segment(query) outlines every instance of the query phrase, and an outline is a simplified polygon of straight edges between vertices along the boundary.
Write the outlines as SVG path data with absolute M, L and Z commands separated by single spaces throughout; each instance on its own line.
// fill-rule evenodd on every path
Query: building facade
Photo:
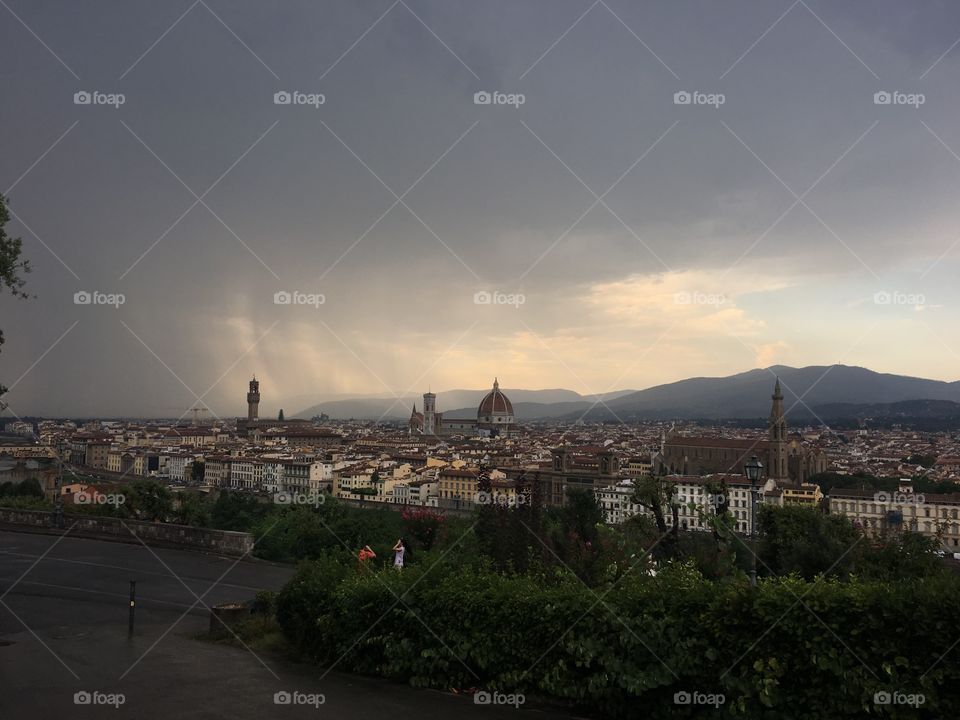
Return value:
M 784 407 L 784 399 L 778 378 L 775 385 L 766 439 L 682 436 L 672 431 L 664 439 L 657 465 L 660 473 L 686 475 L 701 475 L 721 473 L 739 473 L 752 456 L 756 455 L 763 464 L 765 477 L 772 478 L 782 485 L 791 484 L 800 485 L 813 475 L 827 470 L 827 458 L 821 451 L 807 447 L 799 436 L 788 436 Z

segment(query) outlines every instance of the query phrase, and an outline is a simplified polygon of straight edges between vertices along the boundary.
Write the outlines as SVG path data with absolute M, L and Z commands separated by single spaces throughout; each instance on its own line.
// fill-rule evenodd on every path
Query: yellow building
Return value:
M 800 505 L 812 507 L 819 507 L 824 497 L 818 484 L 803 483 L 798 487 L 794 487 L 784 486 L 780 488 L 782 491 L 782 503 L 784 506 L 789 505 Z

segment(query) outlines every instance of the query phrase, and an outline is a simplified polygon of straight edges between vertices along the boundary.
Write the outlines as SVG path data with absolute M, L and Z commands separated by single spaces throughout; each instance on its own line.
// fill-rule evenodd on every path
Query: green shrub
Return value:
M 346 557 L 304 564 L 278 598 L 278 619 L 287 637 L 309 658 L 328 666 L 402 680 L 418 686 L 479 688 L 559 699 L 616 718 L 713 717 L 814 719 L 865 716 L 892 717 L 949 717 L 960 707 L 960 668 L 951 654 L 936 662 L 960 636 L 960 618 L 948 610 L 960 587 L 960 580 L 949 576 L 903 583 L 826 579 L 811 583 L 797 577 L 762 581 L 756 591 L 739 582 L 719 584 L 705 580 L 691 563 L 671 565 L 657 576 L 630 575 L 614 586 L 589 589 L 571 575 L 547 585 L 532 576 L 509 576 L 445 561 L 433 568 L 429 561 L 403 571 L 359 574 Z M 924 708 L 873 705 L 874 692 L 895 691 L 925 694 Z M 718 708 L 674 704 L 675 692 L 723 693 L 726 702 Z

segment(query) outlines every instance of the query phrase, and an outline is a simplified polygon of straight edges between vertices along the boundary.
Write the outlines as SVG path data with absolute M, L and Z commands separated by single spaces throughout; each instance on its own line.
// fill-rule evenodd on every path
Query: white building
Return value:
M 676 491 L 674 501 L 677 506 L 677 519 L 681 529 L 700 530 L 709 530 L 710 526 L 703 516 L 715 514 L 720 501 L 720 488 L 725 483 L 725 493 L 729 510 L 735 523 L 734 530 L 748 535 L 751 531 L 751 485 L 743 475 L 709 475 L 704 476 L 666 476 L 665 481 L 675 483 Z M 634 479 L 624 479 L 611 486 L 599 488 L 596 492 L 597 499 L 605 513 L 607 522 L 618 525 L 638 513 L 653 517 L 653 513 L 646 508 L 632 502 Z M 758 506 L 765 501 L 779 504 L 780 495 L 773 480 L 768 479 L 758 492 Z M 672 508 L 664 507 L 663 513 L 667 526 L 673 527 Z
M 910 480 L 901 480 L 898 492 L 876 492 L 868 490 L 832 488 L 829 495 L 829 512 L 846 515 L 870 535 L 908 531 L 916 532 L 937 540 L 946 551 L 960 552 L 960 493 L 915 493 Z
M 264 473 L 264 464 L 259 458 L 243 457 L 236 457 L 230 464 L 230 480 L 229 484 L 231 488 L 254 491 L 262 489 Z

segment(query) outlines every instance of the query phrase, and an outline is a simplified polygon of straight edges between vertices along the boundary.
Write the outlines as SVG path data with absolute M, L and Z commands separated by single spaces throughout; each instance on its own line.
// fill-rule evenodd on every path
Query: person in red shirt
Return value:
M 369 561 L 377 557 L 376 555 L 369 545 L 365 545 L 358 553 L 358 569 L 362 572 L 365 568 L 369 568 Z

